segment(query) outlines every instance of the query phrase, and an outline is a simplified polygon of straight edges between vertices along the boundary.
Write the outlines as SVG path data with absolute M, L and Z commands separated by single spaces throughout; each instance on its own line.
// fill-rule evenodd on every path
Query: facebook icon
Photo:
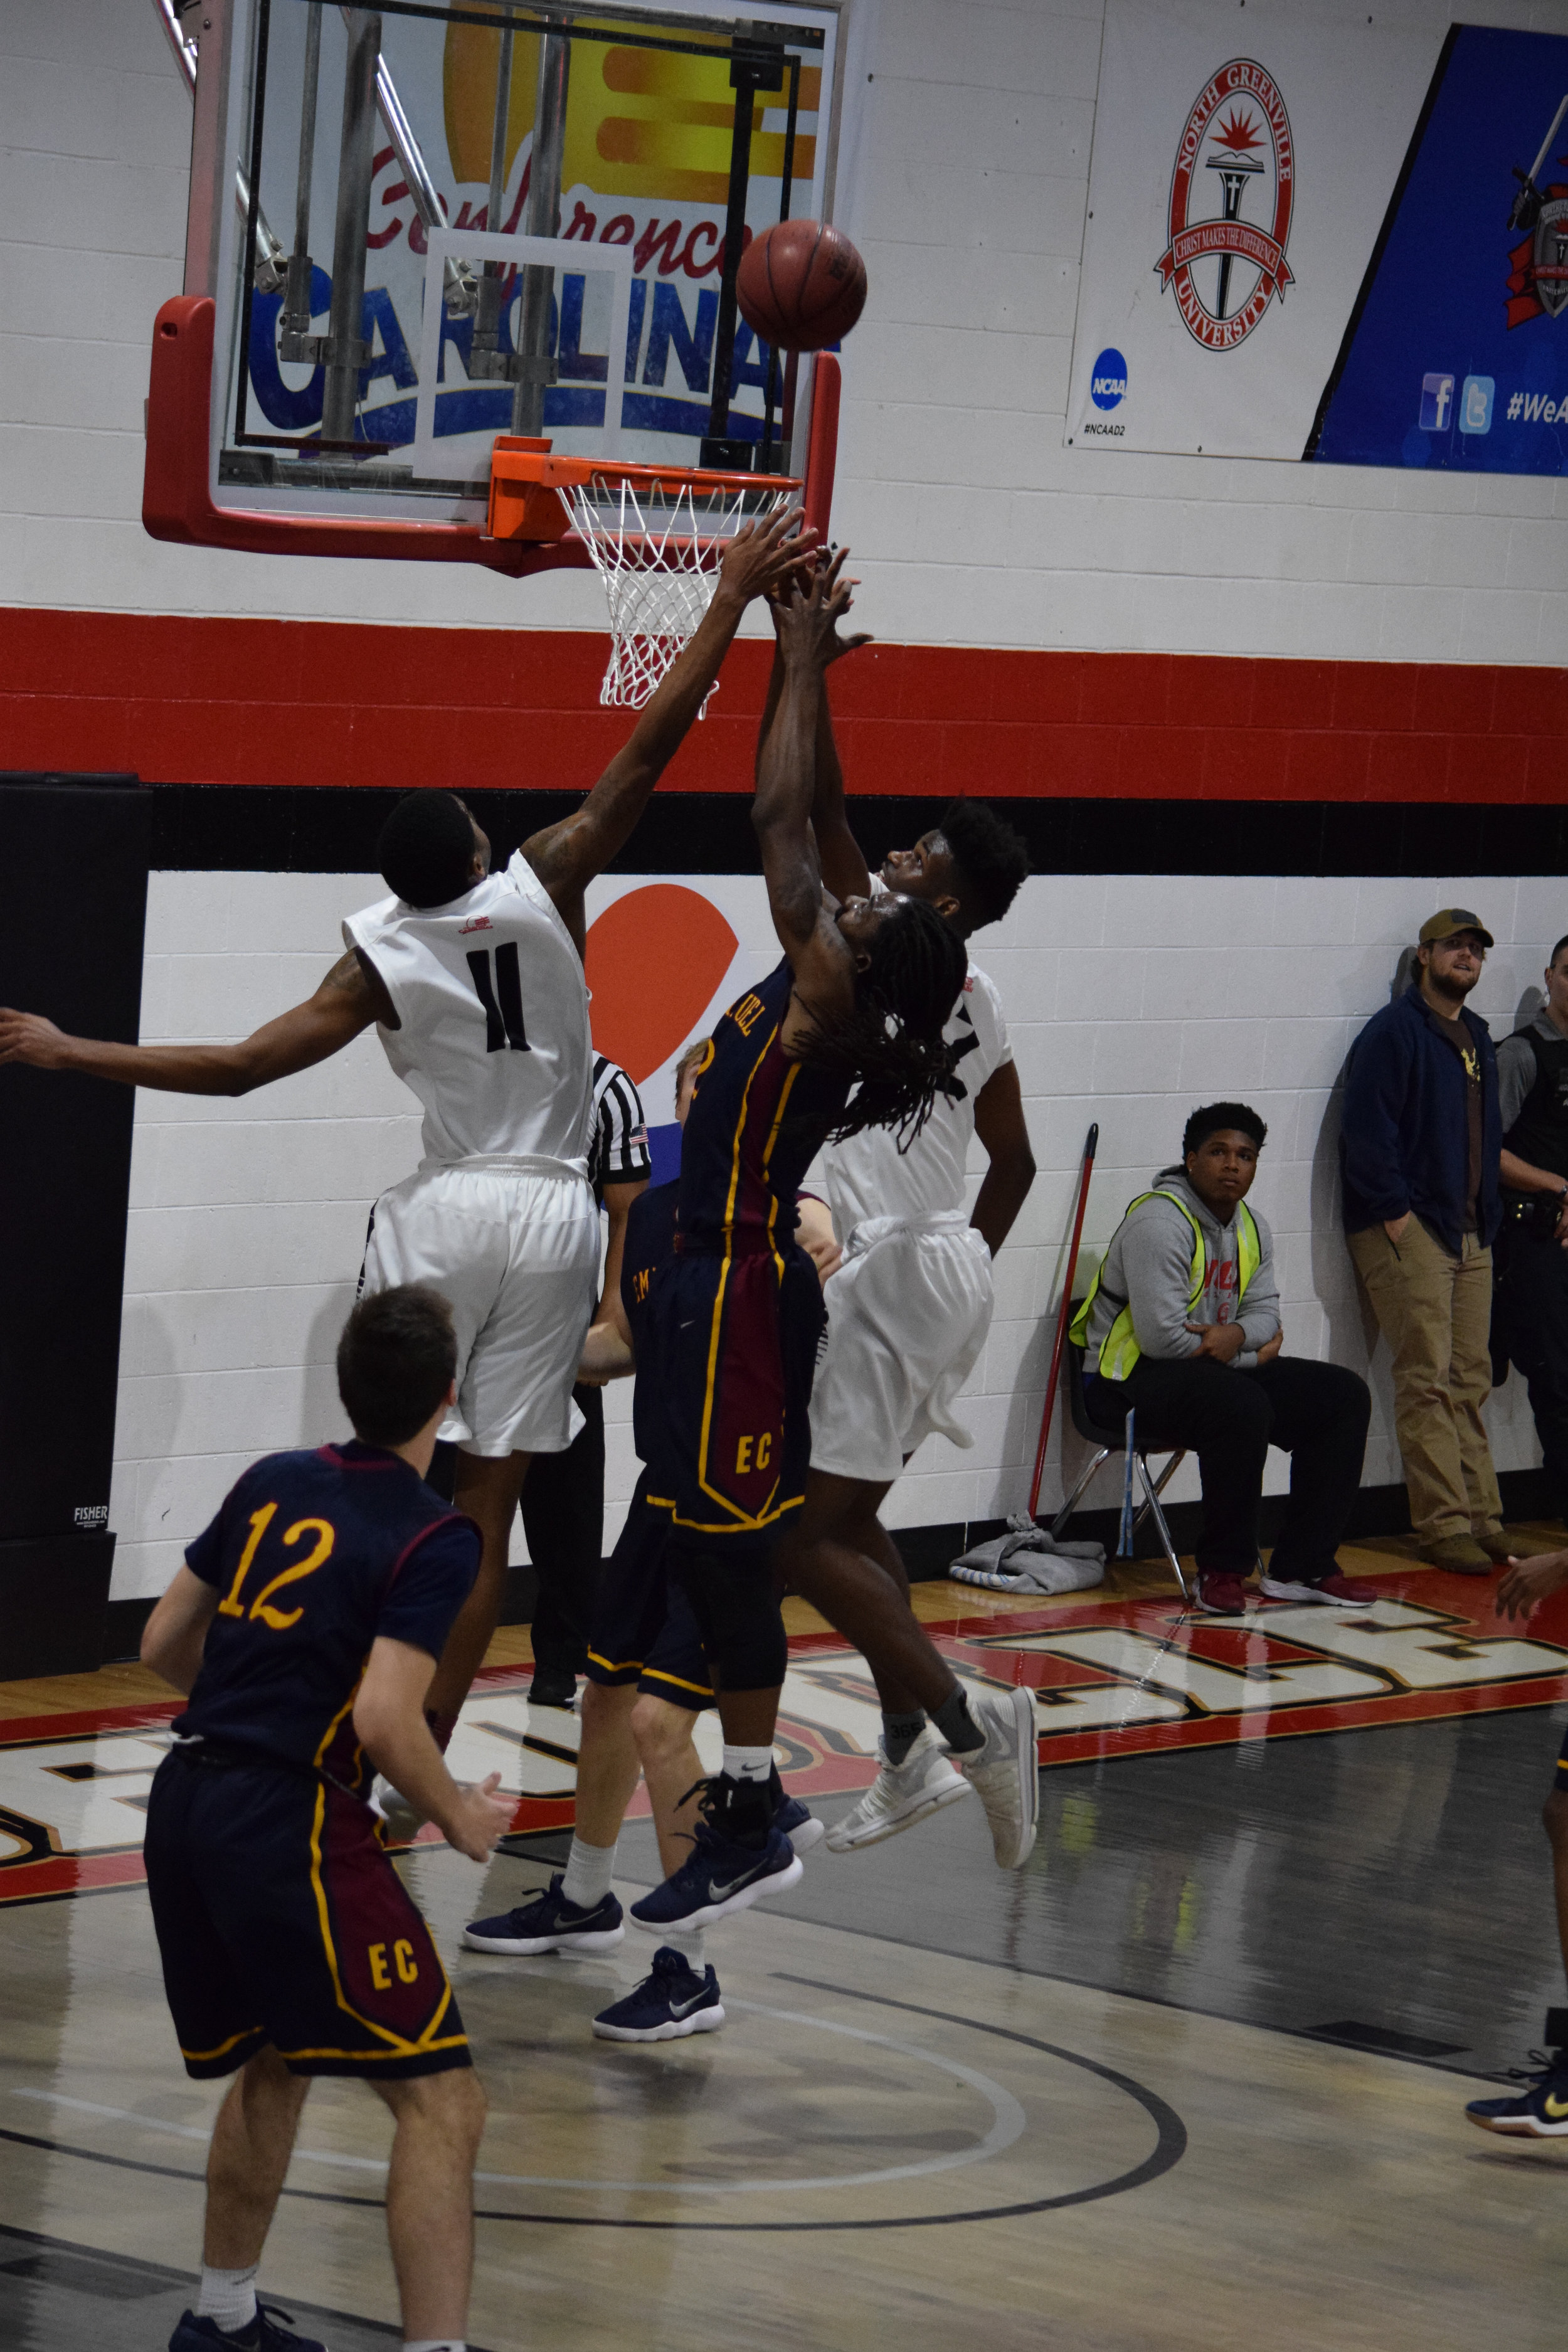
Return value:
M 1419 429 L 1429 432 L 1446 432 L 1451 425 L 1455 377 L 1450 373 L 1427 373 L 1423 376 L 1419 419 Z

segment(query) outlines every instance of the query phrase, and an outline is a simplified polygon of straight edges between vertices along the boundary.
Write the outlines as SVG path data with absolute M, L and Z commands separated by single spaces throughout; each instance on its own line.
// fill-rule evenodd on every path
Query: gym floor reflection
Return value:
M 479 2249 L 471 2342 L 487 2352 L 714 2346 L 827 2351 L 892 2338 L 940 2352 L 981 2327 L 992 2345 L 1143 2352 L 1143 2347 L 1530 2346 L 1562 2333 L 1557 2247 L 1568 2158 L 1482 2137 L 1463 2122 L 1478 2078 L 1519 2062 L 1560 1993 L 1546 1852 L 1537 1818 L 1568 1704 L 1517 1706 L 1509 1694 L 1423 1722 L 1106 1755 L 1048 1768 L 1043 1775 L 1040 1844 L 1017 1877 L 1001 1877 L 977 1806 L 850 1858 L 818 1853 L 781 1903 L 760 1907 L 710 1937 L 730 2020 L 721 2034 L 652 2049 L 595 2043 L 587 2030 L 650 1958 L 644 1936 L 599 1961 L 507 1961 L 458 1945 L 461 1922 L 543 1882 L 544 1845 L 481 1870 L 440 1846 L 416 1851 L 404 1866 L 451 1968 L 492 2105 L 479 2179 Z M 196 2262 L 204 2147 L 217 2087 L 185 2081 L 172 2045 L 144 1895 L 139 1886 L 0 1906 L 6 2030 L 0 2047 L 0 2341 L 20 2352 L 129 2352 L 165 2342 Z M 314 2089 L 261 2284 L 335 2352 L 397 2342 L 380 2204 L 389 2130 L 378 2102 L 342 2082 Z M 807 1640 L 797 1651 L 796 1714 L 819 1743 L 811 1801 L 828 1819 L 854 1801 L 822 1790 L 822 1755 L 858 1702 L 843 1659 Z M 1034 1655 L 1009 1604 L 921 1588 L 921 1611 L 970 1659 L 988 1643 Z M 1134 1578 L 1102 1608 L 1040 1612 L 1044 1690 L 1096 1625 L 1150 1623 Z M 37 1741 L 51 1710 L 62 1723 L 139 1696 L 123 1675 L 0 1698 Z M 619 1850 L 625 1895 L 655 1876 L 651 1831 L 633 1821 Z M 1362 1568 L 1403 1570 L 1386 1613 L 1460 1603 L 1385 1558 Z M 526 1713 L 499 1680 L 475 1711 L 514 1742 Z M 535 1756 L 559 1756 L 575 1738 L 571 1717 L 540 1721 Z

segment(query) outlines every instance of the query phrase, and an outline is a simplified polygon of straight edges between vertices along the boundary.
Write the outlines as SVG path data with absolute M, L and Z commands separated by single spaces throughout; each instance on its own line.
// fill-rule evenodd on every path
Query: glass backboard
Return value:
M 556 454 L 644 464 L 805 475 L 812 362 L 769 351 L 735 311 L 732 277 L 745 239 L 776 220 L 830 212 L 833 105 L 839 26 L 836 7 L 783 7 L 746 23 L 694 4 L 678 11 L 394 0 L 374 12 L 307 0 L 228 0 L 203 44 L 186 293 L 214 297 L 209 490 L 220 508 L 483 525 L 492 445 L 498 436 L 547 437 Z M 210 221 L 208 285 L 202 285 L 201 217 Z

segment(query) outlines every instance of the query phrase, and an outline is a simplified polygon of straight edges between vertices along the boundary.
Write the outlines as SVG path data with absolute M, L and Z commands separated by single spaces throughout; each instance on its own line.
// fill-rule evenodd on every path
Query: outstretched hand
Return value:
M 68 1039 L 55 1024 L 45 1018 L 0 1006 L 0 1064 L 16 1062 L 42 1068 L 58 1068 L 67 1065 Z
M 742 525 L 726 547 L 720 567 L 720 584 L 723 591 L 745 604 L 757 596 L 773 596 L 787 580 L 812 559 L 818 535 L 814 527 L 803 523 L 798 508 L 783 508 L 768 518 L 750 520 Z
M 818 565 L 804 587 L 797 576 L 773 594 L 772 604 L 780 653 L 786 667 L 807 667 L 822 673 L 836 660 L 872 641 L 866 632 L 844 637 L 838 634 L 839 623 L 850 611 L 857 582 L 842 577 L 847 549 L 839 549 Z
M 1499 1584 L 1496 1596 L 1498 1611 L 1510 1618 L 1528 1617 L 1535 1604 L 1568 1583 L 1568 1549 L 1521 1559 L 1510 1556 L 1507 1569 Z

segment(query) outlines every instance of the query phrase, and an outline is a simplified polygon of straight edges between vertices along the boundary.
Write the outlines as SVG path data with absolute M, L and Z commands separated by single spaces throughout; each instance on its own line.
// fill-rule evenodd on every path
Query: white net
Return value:
M 639 709 L 647 701 L 700 624 L 712 595 L 724 548 L 744 521 L 773 513 L 795 496 L 793 488 L 718 487 L 672 478 L 647 486 L 600 475 L 567 493 L 574 524 L 605 584 L 613 649 L 601 692 L 601 704 Z

